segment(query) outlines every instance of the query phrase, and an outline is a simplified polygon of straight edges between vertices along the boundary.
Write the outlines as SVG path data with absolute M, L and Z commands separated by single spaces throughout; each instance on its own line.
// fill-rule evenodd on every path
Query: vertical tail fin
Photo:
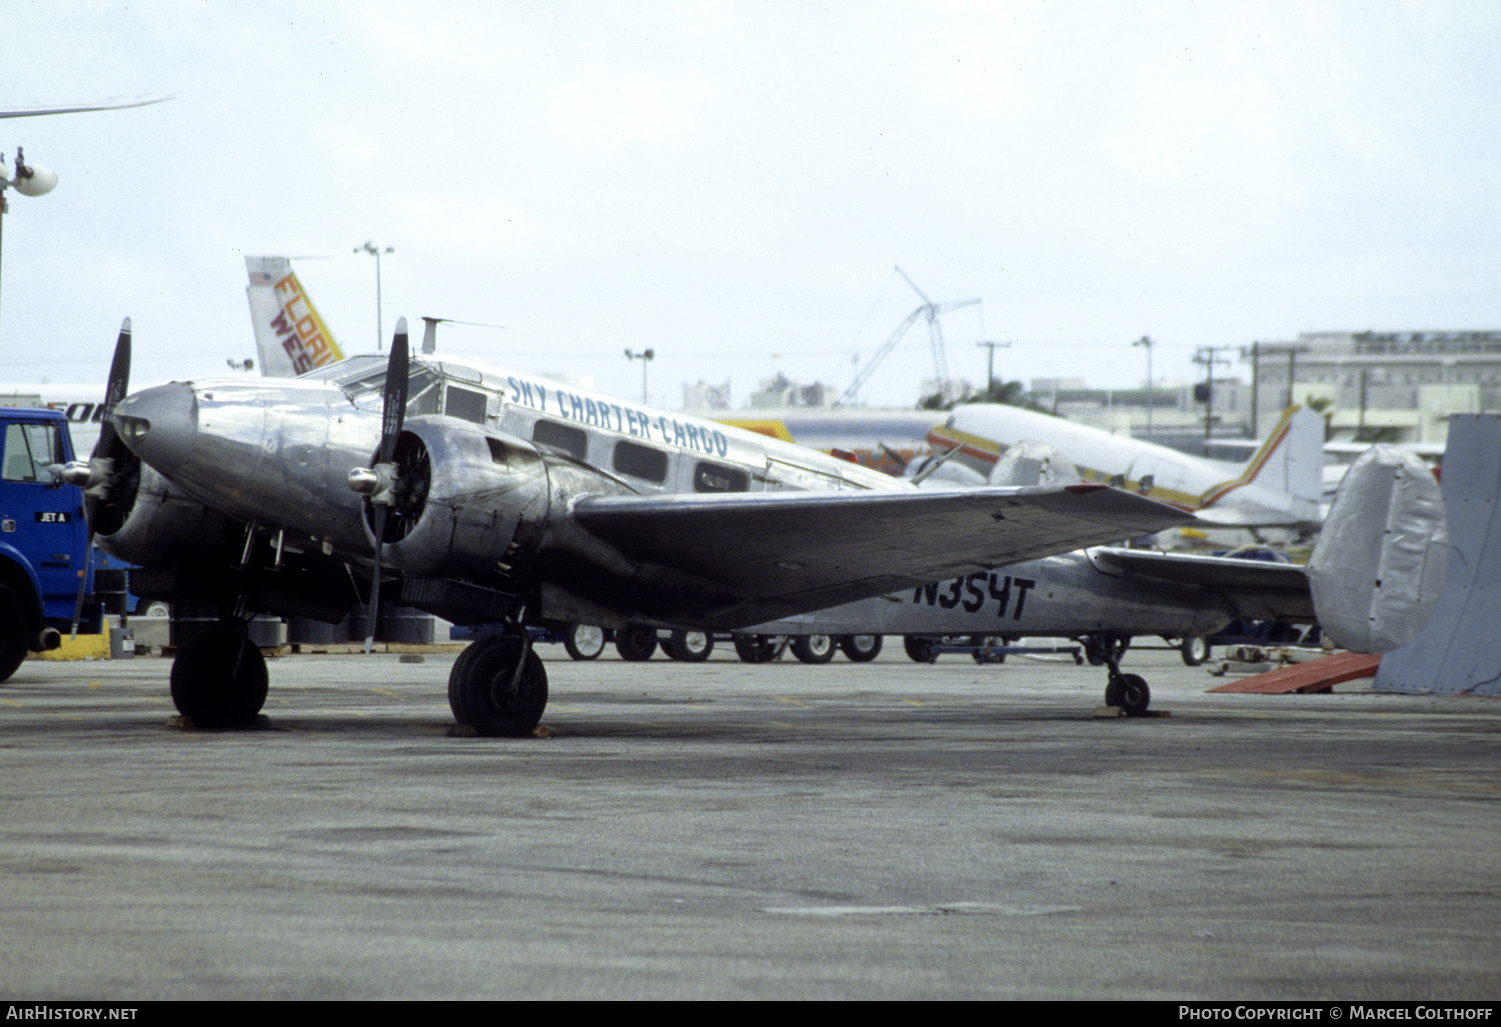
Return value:
M 1295 406 L 1285 410 L 1275 429 L 1246 466 L 1251 478 L 1261 485 L 1287 492 L 1296 499 L 1319 503 L 1323 494 L 1322 470 L 1324 462 L 1323 446 L 1325 425 L 1321 415 L 1307 407 Z
M 296 377 L 314 368 L 342 360 L 344 355 L 292 271 L 287 257 L 246 255 L 248 279 L 247 293 L 262 375 L 277 377 Z
M 1244 466 L 1236 478 L 1218 484 L 1199 497 L 1200 517 L 1212 516 L 1204 510 L 1231 493 L 1254 484 L 1262 494 L 1279 493 L 1290 497 L 1289 510 L 1303 520 L 1316 520 L 1323 489 L 1322 479 L 1324 422 L 1319 414 L 1305 407 L 1295 406 L 1287 409 L 1261 446 Z

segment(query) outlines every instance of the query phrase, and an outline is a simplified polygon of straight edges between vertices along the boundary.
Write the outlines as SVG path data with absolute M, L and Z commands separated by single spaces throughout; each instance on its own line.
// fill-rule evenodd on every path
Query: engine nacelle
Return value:
M 119 514 L 119 527 L 106 534 L 101 529 L 95 541 L 105 551 L 129 563 L 149 567 L 181 564 L 219 549 L 234 525 L 222 515 L 189 498 L 149 465 L 139 465 L 139 483 L 122 505 L 126 508 Z
M 442 415 L 427 415 L 409 418 L 396 446 L 397 481 L 392 491 L 382 560 L 406 574 L 417 578 L 462 578 L 474 581 L 505 581 L 531 550 L 527 543 L 539 535 L 550 506 L 547 470 L 541 454 L 528 442 L 468 421 Z M 366 530 L 373 546 L 375 540 L 372 503 L 366 503 Z

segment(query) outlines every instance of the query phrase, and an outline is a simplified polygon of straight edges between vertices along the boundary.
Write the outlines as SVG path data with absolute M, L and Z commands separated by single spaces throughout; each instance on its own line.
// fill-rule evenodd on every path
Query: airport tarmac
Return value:
M 1132 651 L 1123 666 L 1150 681 L 1159 718 L 1096 719 L 1105 678 L 1101 668 L 1019 658 L 983 667 L 958 654 L 918 666 L 891 640 L 876 663 L 744 665 L 720 651 L 707 663 L 570 662 L 559 647 L 543 647 L 553 692 L 542 738 L 499 740 L 452 736 L 445 680 L 454 655 L 300 655 L 272 661 L 266 729 L 216 733 L 169 728 L 168 661 L 28 662 L 0 690 L 0 993 L 13 1000 L 302 999 L 1494 999 L 1501 994 L 1501 703 L 1494 699 L 1377 694 L 1349 684 L 1328 695 L 1209 695 L 1219 680 L 1163 651 Z

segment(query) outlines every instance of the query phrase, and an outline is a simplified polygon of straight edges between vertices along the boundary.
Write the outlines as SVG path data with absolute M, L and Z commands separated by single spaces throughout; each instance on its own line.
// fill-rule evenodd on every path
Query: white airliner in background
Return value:
M 1023 443 L 1040 442 L 1067 456 L 1083 480 L 1119 485 L 1194 513 L 1200 521 L 1221 527 L 1253 528 L 1266 527 L 1312 528 L 1321 520 L 1324 421 L 1320 415 L 1304 407 L 1290 407 L 1250 459 L 1242 466 L 1194 457 L 1166 447 L 1009 405 L 975 404 L 957 407 L 945 422 L 929 431 L 928 440 L 938 454 L 954 453 L 953 460 L 986 479 L 1007 449 Z

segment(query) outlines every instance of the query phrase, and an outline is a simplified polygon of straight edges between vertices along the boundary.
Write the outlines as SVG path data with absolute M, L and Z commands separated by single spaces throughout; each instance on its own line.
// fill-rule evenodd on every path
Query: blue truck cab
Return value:
M 75 458 L 64 412 L 51 409 L 0 408 L 0 540 L 0 682 L 9 679 L 29 653 L 57 648 L 73 620 L 82 575 L 86 594 L 93 595 L 94 585 L 88 552 L 90 538 L 83 514 L 83 491 L 59 481 L 52 470 Z M 100 630 L 101 607 L 95 601 L 84 604 L 79 630 L 95 633 Z

